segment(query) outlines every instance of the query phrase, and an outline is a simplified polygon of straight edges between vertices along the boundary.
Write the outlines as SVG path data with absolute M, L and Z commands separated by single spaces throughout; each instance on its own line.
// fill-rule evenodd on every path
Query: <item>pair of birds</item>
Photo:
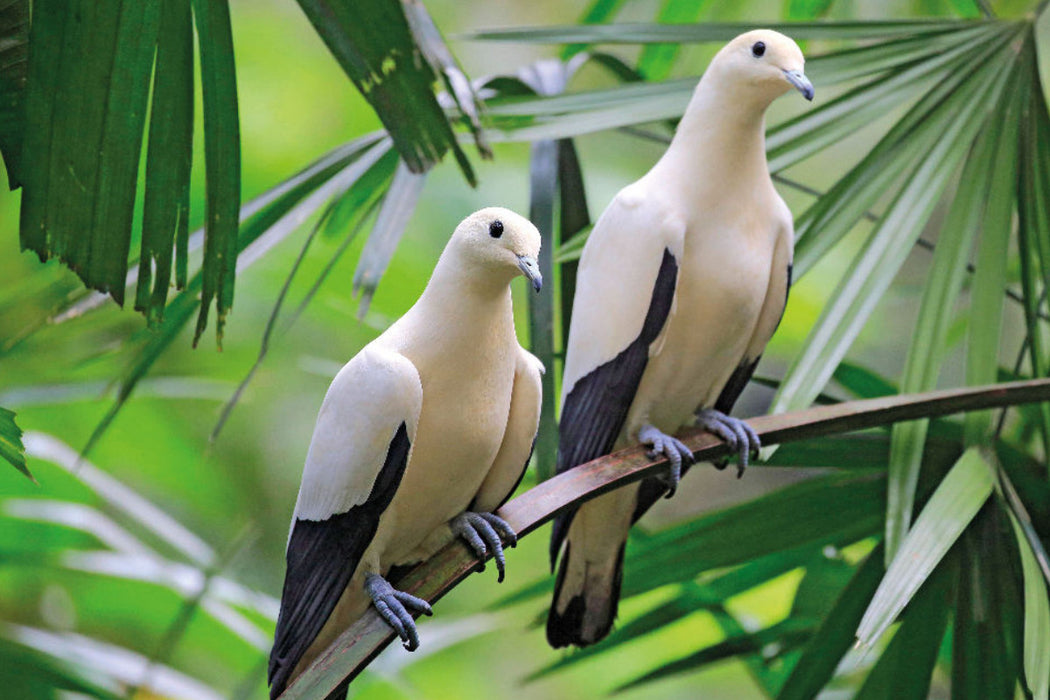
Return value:
M 671 434 L 693 420 L 735 447 L 743 470 L 759 439 L 745 422 L 726 415 L 750 377 L 784 310 L 791 274 L 794 222 L 770 180 L 764 149 L 764 112 L 773 99 L 793 88 L 813 99 L 801 51 L 790 38 L 769 30 L 756 30 L 737 37 L 716 55 L 701 80 L 665 154 L 644 177 L 620 191 L 593 228 L 580 261 L 564 370 L 558 463 L 559 472 L 639 441 L 670 461 L 669 474 L 605 494 L 555 519 L 550 551 L 552 566 L 562 557 L 546 633 L 553 647 L 593 644 L 609 632 L 616 613 L 628 528 L 663 494 L 672 494 L 693 453 Z M 487 208 L 470 215 L 455 230 L 419 300 L 407 313 L 345 365 L 332 382 L 321 408 L 306 461 L 287 548 L 287 572 L 268 675 L 273 698 L 372 604 L 411 650 L 419 644 L 412 612 L 431 614 L 427 602 L 396 589 L 383 576 L 393 567 L 419 562 L 460 536 L 483 558 L 492 552 L 502 581 L 505 563 L 502 540 L 514 543 L 515 532 L 494 513 L 519 484 L 532 450 L 541 406 L 541 363 L 517 343 L 509 283 L 522 274 L 540 291 L 539 233 L 529 221 L 507 209 Z

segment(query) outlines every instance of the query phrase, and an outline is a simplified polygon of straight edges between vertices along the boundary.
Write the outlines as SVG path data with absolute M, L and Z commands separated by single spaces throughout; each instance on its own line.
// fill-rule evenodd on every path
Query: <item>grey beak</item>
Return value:
M 518 264 L 524 275 L 531 283 L 536 292 L 540 291 L 542 287 L 542 275 L 539 269 L 537 258 L 530 256 L 524 256 L 518 255 Z
M 814 94 L 814 88 L 811 82 L 801 70 L 784 71 L 787 81 L 797 89 L 798 89 L 805 99 L 812 101 Z

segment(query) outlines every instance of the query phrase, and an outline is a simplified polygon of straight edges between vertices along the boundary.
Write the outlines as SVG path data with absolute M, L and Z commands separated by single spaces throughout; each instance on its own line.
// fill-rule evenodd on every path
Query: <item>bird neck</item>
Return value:
M 765 111 L 771 101 L 759 92 L 737 84 L 709 71 L 701 80 L 679 124 L 674 137 L 658 166 L 677 174 L 674 179 L 692 189 L 730 186 L 744 178 L 769 175 L 765 151 Z M 711 179 L 711 172 L 719 172 L 718 182 Z
M 514 275 L 510 270 L 504 275 L 468 264 L 457 256 L 443 255 L 437 265 L 419 301 L 436 305 L 432 308 L 443 308 L 447 317 L 478 319 L 487 316 L 509 315 L 512 304 L 509 284 Z

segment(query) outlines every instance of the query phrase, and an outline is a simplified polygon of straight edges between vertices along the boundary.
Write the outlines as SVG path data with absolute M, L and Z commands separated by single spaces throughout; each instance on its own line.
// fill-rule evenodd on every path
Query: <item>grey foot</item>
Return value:
M 517 542 L 517 535 L 507 522 L 492 513 L 466 511 L 453 519 L 449 524 L 453 533 L 463 538 L 479 558 L 480 562 L 479 570 L 484 570 L 484 560 L 491 550 L 498 572 L 498 581 L 503 582 L 505 573 L 505 556 L 501 536 L 506 539 L 510 546 L 515 546 Z
M 714 409 L 704 409 L 697 414 L 697 425 L 721 438 L 729 447 L 737 453 L 739 460 L 737 477 L 741 477 L 748 464 L 752 454 L 757 454 L 761 446 L 759 437 L 747 422 L 727 415 Z M 725 468 L 724 462 L 719 468 Z
M 694 459 L 692 451 L 681 441 L 660 431 L 652 425 L 645 425 L 639 432 L 639 441 L 650 446 L 649 456 L 654 458 L 661 455 L 668 459 L 670 466 L 670 471 L 665 479 L 668 485 L 667 498 L 673 496 L 679 483 L 683 464 L 689 465 L 693 463 Z
M 419 646 L 419 639 L 415 621 L 406 606 L 426 615 L 432 615 L 432 609 L 427 601 L 407 593 L 397 590 L 384 578 L 378 574 L 372 573 L 365 576 L 364 586 L 380 616 L 392 627 L 401 639 L 406 650 L 413 651 Z

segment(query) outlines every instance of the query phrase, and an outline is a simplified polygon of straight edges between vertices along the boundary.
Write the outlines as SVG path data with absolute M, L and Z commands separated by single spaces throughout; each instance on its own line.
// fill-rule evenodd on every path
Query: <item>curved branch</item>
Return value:
M 977 387 L 892 396 L 815 407 L 797 412 L 757 417 L 748 421 L 766 445 L 771 445 L 882 426 L 896 422 L 1025 403 L 1050 400 L 1050 378 Z M 498 513 L 522 536 L 538 528 L 558 512 L 633 481 L 657 474 L 665 466 L 665 460 L 653 461 L 639 445 L 576 467 L 544 482 L 507 503 Z M 280 696 L 282 700 L 323 698 L 344 680 L 355 678 L 395 636 L 371 607 L 365 615 L 354 623 Z M 474 571 L 478 563 L 470 549 L 457 540 L 406 574 L 397 584 L 400 589 L 434 602 Z M 698 462 L 712 461 L 728 453 L 725 443 L 705 432 L 692 428 L 679 436 L 694 452 Z

